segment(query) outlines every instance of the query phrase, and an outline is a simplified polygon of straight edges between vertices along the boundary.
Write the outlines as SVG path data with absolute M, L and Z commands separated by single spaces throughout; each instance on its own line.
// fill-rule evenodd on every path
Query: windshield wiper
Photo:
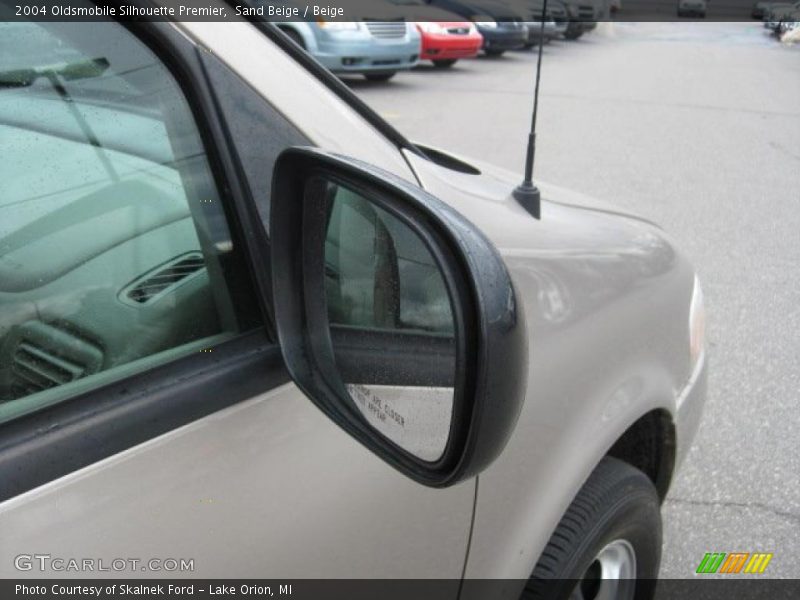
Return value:
M 101 143 L 82 113 L 77 108 L 71 95 L 62 82 L 100 77 L 111 65 L 105 57 L 71 63 L 63 63 L 46 66 L 0 72 L 0 87 L 29 87 L 39 78 L 46 78 L 67 106 L 87 140 L 94 147 L 99 160 L 105 169 L 112 181 L 120 182 L 119 175 L 109 159 L 105 154 Z
M 59 63 L 36 67 L 0 71 L 0 87 L 29 87 L 38 79 L 42 77 L 49 78 L 55 76 L 65 81 L 95 78 L 100 76 L 109 68 L 110 64 L 106 58 L 98 58 L 66 63 Z

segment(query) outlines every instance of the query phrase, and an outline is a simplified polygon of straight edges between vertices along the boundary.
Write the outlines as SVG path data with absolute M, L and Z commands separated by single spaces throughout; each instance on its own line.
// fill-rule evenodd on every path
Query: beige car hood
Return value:
M 473 167 L 480 171 L 480 175 L 457 175 L 449 179 L 450 183 L 462 188 L 460 184 L 470 182 L 461 190 L 482 201 L 506 203 L 514 201 L 510 193 L 522 180 L 522 175 L 495 165 L 462 156 L 430 146 L 423 145 Z M 635 213 L 621 208 L 609 202 L 556 185 L 536 180 L 536 185 L 541 189 L 543 202 L 632 218 L 660 228 L 658 224 Z M 425 169 L 420 168 L 420 163 L 416 160 L 411 160 L 417 176 L 421 178 L 423 186 L 425 186 Z M 432 166 L 438 170 L 445 168 Z

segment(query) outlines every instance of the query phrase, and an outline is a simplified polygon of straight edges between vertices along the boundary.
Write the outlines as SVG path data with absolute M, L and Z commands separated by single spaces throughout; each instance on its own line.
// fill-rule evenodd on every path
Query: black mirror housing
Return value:
M 289 148 L 276 161 L 273 183 L 270 231 L 274 318 L 284 359 L 293 381 L 328 417 L 382 459 L 416 481 L 432 487 L 447 487 L 481 472 L 502 452 L 517 422 L 527 387 L 527 334 L 523 312 L 503 260 L 481 231 L 448 205 L 401 178 L 360 161 L 311 148 Z M 379 231 L 399 231 L 398 239 L 411 239 L 427 252 L 449 299 L 449 310 L 438 311 L 452 319 L 452 328 L 439 317 L 435 325 L 410 323 L 407 315 L 400 316 L 397 298 L 402 268 L 377 269 L 374 284 L 362 286 L 362 292 L 383 300 L 395 312 L 379 327 L 345 327 L 336 321 L 325 281 L 343 278 L 328 262 L 333 205 L 332 190 L 345 190 L 345 195 L 359 197 L 361 215 L 382 215 L 389 228 L 380 225 Z M 408 385 L 404 397 L 412 399 L 403 418 L 388 410 L 398 434 L 387 429 L 385 413 L 377 421 L 362 397 L 362 379 L 382 390 Z M 430 415 L 425 393 L 452 388 L 452 399 L 443 412 L 448 430 L 435 451 L 430 451 Z M 378 364 L 359 375 L 344 374 L 353 355 Z M 396 261 L 404 251 L 390 242 L 375 245 Z M 435 380 L 445 365 L 452 365 L 444 384 Z M 399 279 L 390 286 L 384 283 L 393 274 Z M 386 329 L 385 323 L 406 329 Z

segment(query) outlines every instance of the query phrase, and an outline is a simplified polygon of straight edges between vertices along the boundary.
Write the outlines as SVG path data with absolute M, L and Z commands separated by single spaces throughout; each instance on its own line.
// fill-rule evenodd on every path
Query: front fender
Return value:
M 516 182 L 496 176 L 454 174 L 419 158 L 409 159 L 425 187 L 479 224 L 501 252 L 525 309 L 528 326 L 530 360 L 525 404 L 518 425 L 504 453 L 480 476 L 474 526 L 466 577 L 526 580 L 560 518 L 592 470 L 624 432 L 642 416 L 653 410 L 666 410 L 678 430 L 678 454 L 682 456 L 693 434 L 694 415 L 680 422 L 678 404 L 691 377 L 689 353 L 689 311 L 695 271 L 663 231 L 647 221 L 620 213 L 612 207 L 560 196 L 557 188 L 544 188 L 541 222 L 530 217 L 510 196 Z

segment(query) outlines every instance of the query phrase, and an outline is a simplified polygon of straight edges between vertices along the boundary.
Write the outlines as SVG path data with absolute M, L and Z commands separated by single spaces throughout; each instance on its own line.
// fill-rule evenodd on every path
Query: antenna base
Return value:
M 531 182 L 525 181 L 514 189 L 513 196 L 525 210 L 537 220 L 541 220 L 541 195 L 539 189 Z

